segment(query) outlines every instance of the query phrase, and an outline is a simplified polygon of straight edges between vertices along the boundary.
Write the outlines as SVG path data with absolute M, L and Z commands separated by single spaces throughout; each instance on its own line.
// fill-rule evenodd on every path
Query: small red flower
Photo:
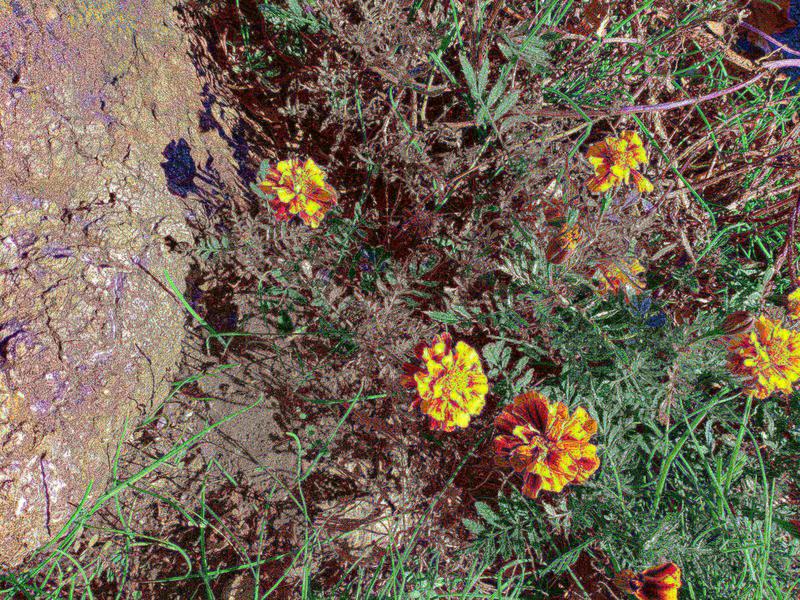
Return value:
M 296 215 L 312 228 L 318 227 L 328 210 L 336 204 L 336 192 L 325 180 L 325 173 L 309 158 L 303 165 L 298 160 L 287 160 L 281 161 L 267 172 L 265 179 L 257 185 L 269 198 L 269 202 L 278 221 L 287 221 Z
M 483 371 L 479 355 L 470 345 L 460 341 L 454 345 L 451 336 L 446 332 L 436 336 L 430 347 L 424 343 L 419 344 L 416 349 L 418 364 L 409 363 L 405 365 L 405 374 L 402 380 L 407 387 L 415 389 L 417 396 L 412 404 L 413 409 L 419 407 L 424 414 L 428 415 L 431 430 L 453 431 L 457 427 L 466 428 L 469 424 L 472 416 L 478 415 L 482 411 L 488 391 L 488 380 Z
M 494 441 L 496 461 L 499 466 L 509 466 L 522 475 L 524 485 L 522 491 L 527 497 L 536 498 L 541 490 L 560 492 L 569 484 L 582 484 L 596 471 L 600 464 L 596 446 L 590 443 L 590 439 L 597 431 L 597 424 L 581 406 L 571 415 L 564 403 L 550 403 L 546 397 L 535 391 L 516 397 L 511 405 L 506 406 L 494 423 L 499 434 Z
M 681 569 L 673 563 L 669 562 L 658 566 L 647 569 L 640 573 L 626 570 L 618 574 L 616 579 L 618 587 L 632 594 L 639 600 L 678 600 L 678 590 L 681 586 Z

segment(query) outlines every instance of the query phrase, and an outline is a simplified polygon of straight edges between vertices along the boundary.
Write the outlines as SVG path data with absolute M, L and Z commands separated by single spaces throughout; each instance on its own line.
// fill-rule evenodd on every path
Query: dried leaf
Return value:
M 771 36 L 785 32 L 796 27 L 798 23 L 790 18 L 790 6 L 791 0 L 754 0 L 751 4 L 751 13 L 746 22 Z M 750 42 L 768 52 L 773 50 L 767 41 L 754 33 L 748 32 L 748 38 Z

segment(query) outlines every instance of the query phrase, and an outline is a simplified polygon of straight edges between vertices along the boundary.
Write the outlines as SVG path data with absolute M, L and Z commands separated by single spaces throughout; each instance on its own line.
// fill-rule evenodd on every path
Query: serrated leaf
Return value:
M 472 96 L 477 99 L 479 99 L 480 95 L 478 91 L 478 85 L 475 71 L 464 54 L 463 53 L 459 55 L 460 64 Z
M 570 568 L 578 559 L 583 550 L 589 546 L 592 542 L 590 538 L 575 548 L 564 553 L 547 566 L 544 570 L 539 573 L 539 577 L 551 572 L 559 574 Z
M 518 390 L 522 391 L 526 389 L 530 384 L 533 379 L 534 375 L 534 370 L 532 369 L 526 372 L 516 383 L 516 386 Z
M 476 536 L 480 535 L 486 531 L 486 528 L 481 524 L 473 520 L 467 518 L 463 518 L 462 522 L 465 528 L 467 529 Z
M 452 313 L 447 312 L 431 311 L 427 311 L 424 313 L 432 319 L 442 323 L 449 324 L 458 324 L 461 320 L 460 318 Z
M 512 375 L 512 377 L 517 378 L 520 376 L 527 365 L 529 361 L 529 357 L 522 357 L 515 365 Z
M 477 78 L 477 85 L 479 97 L 482 97 L 484 93 L 488 86 L 489 66 L 489 60 L 484 60 Z
M 500 98 L 505 90 L 507 81 L 501 77 L 495 84 L 492 88 L 486 101 L 487 107 L 491 108 Z
M 298 0 L 287 0 L 287 6 L 289 11 L 294 15 L 298 17 L 303 17 L 304 13 L 302 8 Z
M 494 119 L 499 120 L 509 111 L 515 106 L 519 99 L 520 95 L 520 91 L 514 90 L 508 94 L 500 101 L 494 114 Z
M 507 347 L 503 350 L 501 357 L 499 366 L 501 370 L 505 369 L 510 361 L 511 355 L 511 348 Z
M 477 501 L 475 504 L 475 509 L 479 516 L 483 519 L 489 524 L 495 526 L 500 525 L 501 522 L 498 515 L 484 502 Z
M 521 44 L 517 44 L 506 35 L 502 34 L 501 36 L 505 43 L 501 42 L 499 47 L 506 59 L 513 61 L 522 61 L 524 65 L 529 68 L 540 68 L 546 66 L 550 60 L 550 56 L 544 49 L 545 41 L 533 31 Z
M 499 364 L 502 351 L 505 343 L 501 340 L 494 343 L 489 343 L 484 346 L 482 350 L 483 356 L 489 365 L 490 366 L 495 366 Z

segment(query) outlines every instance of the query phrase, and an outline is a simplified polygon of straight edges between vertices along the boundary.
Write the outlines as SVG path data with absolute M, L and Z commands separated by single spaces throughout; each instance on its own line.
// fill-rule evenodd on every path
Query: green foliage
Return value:
M 459 58 L 464 76 L 465 76 L 472 101 L 476 118 L 476 123 L 480 127 L 490 123 L 497 131 L 497 124 L 517 103 L 522 93 L 518 90 L 506 91 L 511 70 L 511 66 L 507 65 L 503 68 L 496 83 L 488 91 L 488 84 L 490 64 L 488 60 L 483 60 L 480 70 L 476 73 L 466 56 L 462 53 Z
M 286 8 L 266 0 L 259 7 L 267 23 L 282 29 L 296 33 L 305 31 L 313 35 L 326 27 L 325 20 L 317 16 L 313 1 L 306 3 L 307 9 L 297 0 L 286 0 Z
M 510 403 L 513 398 L 529 390 L 535 375 L 535 369 L 527 368 L 530 361 L 529 356 L 522 356 L 514 365 L 512 369 L 510 365 L 512 353 L 511 347 L 506 345 L 504 339 L 485 345 L 482 352 L 487 368 L 487 376 L 493 383 L 492 392 L 502 399 L 504 404 Z
M 210 237 L 202 240 L 198 245 L 198 252 L 201 259 L 206 260 L 213 260 L 222 258 L 226 252 L 230 250 L 230 241 L 229 237 L 224 235 L 219 238 Z

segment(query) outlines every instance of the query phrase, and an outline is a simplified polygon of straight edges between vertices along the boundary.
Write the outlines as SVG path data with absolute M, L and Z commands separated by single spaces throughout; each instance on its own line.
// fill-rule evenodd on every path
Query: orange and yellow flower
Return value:
M 645 289 L 645 285 L 638 276 L 646 271 L 637 258 L 632 261 L 610 261 L 599 264 L 594 276 L 597 286 L 596 292 L 600 295 L 616 294 L 623 290 L 628 295 L 637 295 Z
M 583 237 L 582 230 L 577 224 L 570 226 L 564 224 L 557 235 L 550 239 L 545 252 L 546 257 L 552 264 L 561 264 L 567 260 L 575 250 Z
M 590 191 L 597 193 L 604 192 L 622 183 L 629 184 L 631 177 L 640 193 L 652 192 L 654 188 L 652 183 L 638 170 L 640 164 L 645 165 L 650 162 L 638 133 L 632 131 L 623 131 L 619 138 L 610 137 L 591 146 L 587 153 L 587 158 L 595 170 L 595 175 L 586 182 Z
M 800 285 L 795 290 L 790 293 L 787 298 L 787 312 L 788 316 L 792 319 L 800 319 Z
M 600 463 L 596 446 L 590 443 L 590 439 L 597 431 L 597 424 L 581 406 L 571 415 L 563 403 L 551 403 L 540 393 L 534 391 L 516 397 L 495 420 L 495 426 L 500 434 L 494 441 L 496 461 L 499 466 L 512 468 L 523 477 L 523 494 L 535 499 L 541 490 L 559 492 L 567 485 L 584 483 L 598 468 Z
M 646 570 L 640 573 L 635 573 L 629 569 L 617 574 L 616 581 L 620 588 L 632 594 L 639 600 L 678 600 L 678 590 L 681 586 L 681 569 L 673 563 L 669 562 Z
M 269 202 L 275 213 L 277 221 L 287 221 L 297 214 L 307 226 L 317 228 L 330 208 L 336 204 L 336 192 L 325 180 L 325 175 L 312 159 L 306 160 L 304 164 L 292 159 L 279 162 L 267 172 L 265 179 L 257 185 L 269 197 Z
M 488 392 L 488 380 L 483 370 L 479 355 L 470 345 L 460 341 L 453 346 L 453 341 L 450 335 L 445 332 L 435 337 L 431 345 L 420 344 L 415 351 L 421 364 L 407 364 L 403 381 L 407 386 L 416 389 L 417 396 L 411 407 L 419 407 L 428 417 L 431 430 L 453 431 L 457 427 L 466 428 L 469 424 L 472 416 L 480 414 L 485 404 L 485 398 Z
M 779 323 L 761 315 L 756 322 L 753 331 L 738 336 L 732 340 L 729 346 L 728 366 L 732 373 L 741 377 L 745 380 L 746 393 L 760 399 L 766 398 L 777 391 L 787 395 L 791 393 L 793 384 L 800 378 L 800 334 L 792 330 L 782 327 Z

